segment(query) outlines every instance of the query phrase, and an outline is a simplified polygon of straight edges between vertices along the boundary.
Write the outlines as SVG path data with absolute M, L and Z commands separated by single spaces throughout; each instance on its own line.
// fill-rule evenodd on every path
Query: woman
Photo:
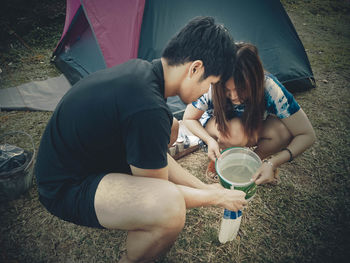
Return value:
M 212 162 L 208 165 L 207 175 L 212 177 L 216 175 L 213 163 L 220 155 L 220 150 L 229 147 L 237 146 L 244 147 L 254 147 L 256 152 L 263 161 L 261 166 L 253 177 L 256 184 L 273 183 L 276 179 L 276 168 L 285 162 L 290 161 L 310 147 L 315 142 L 315 132 L 308 118 L 294 98 L 274 76 L 264 71 L 257 49 L 254 45 L 240 42 L 237 46 L 237 55 L 235 69 L 231 78 L 226 82 L 211 87 L 208 92 L 187 107 L 183 119 L 186 126 L 192 133 L 200 138 L 208 147 L 208 155 Z

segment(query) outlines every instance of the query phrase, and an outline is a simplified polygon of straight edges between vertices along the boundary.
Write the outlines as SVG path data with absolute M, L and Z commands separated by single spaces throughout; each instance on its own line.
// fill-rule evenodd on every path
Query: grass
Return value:
M 218 243 L 217 234 L 223 209 L 215 207 L 188 209 L 186 225 L 172 249 L 157 262 L 346 262 L 350 254 L 350 160 L 350 115 L 349 111 L 350 99 L 349 85 L 350 67 L 350 2 L 343 0 L 322 0 L 318 1 L 282 0 L 284 5 L 306 49 L 316 79 L 317 89 L 295 94 L 297 100 L 309 117 L 316 131 L 317 141 L 312 147 L 295 160 L 280 167 L 281 182 L 276 186 L 263 186 L 258 188 L 257 194 L 244 212 L 240 231 L 236 240 L 225 244 Z M 126 232 L 90 229 L 65 222 L 49 214 L 37 200 L 36 184 L 28 192 L 15 201 L 0 203 L 0 262 L 114 262 L 125 250 Z M 52 52 L 62 32 L 64 20 L 64 1 L 40 1 L 31 0 L 31 5 L 34 15 L 22 10 L 19 17 L 6 20 L 1 15 L 0 69 L 0 88 L 16 86 L 29 81 L 38 80 L 60 74 L 49 61 Z M 22 130 L 32 135 L 37 149 L 44 128 L 52 112 L 0 111 L 0 134 L 13 130 Z M 194 175 L 205 181 L 204 173 L 208 159 L 204 152 L 198 151 L 183 158 L 179 162 Z M 26 48 L 13 31 L 3 30 L 7 24 L 31 49 Z M 12 5 L 18 4 L 21 0 L 13 0 Z M 24 20 L 31 23 L 19 23 Z

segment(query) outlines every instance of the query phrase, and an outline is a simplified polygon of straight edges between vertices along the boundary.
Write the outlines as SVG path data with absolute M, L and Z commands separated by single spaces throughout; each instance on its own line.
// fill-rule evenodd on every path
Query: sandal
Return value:
M 209 181 L 214 183 L 218 183 L 219 182 L 219 178 L 216 172 L 215 167 L 215 162 L 211 160 L 208 165 L 206 172 L 206 176 Z

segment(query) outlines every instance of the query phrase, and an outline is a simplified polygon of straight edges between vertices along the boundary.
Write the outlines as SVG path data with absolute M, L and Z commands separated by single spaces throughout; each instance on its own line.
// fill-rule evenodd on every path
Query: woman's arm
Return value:
M 294 158 L 301 154 L 307 149 L 314 143 L 316 139 L 315 132 L 307 116 L 304 111 L 300 108 L 298 112 L 295 113 L 289 117 L 282 119 L 281 120 L 290 132 L 292 135 L 292 139 L 290 143 L 287 147 L 291 152 Z M 273 156 L 270 160 L 273 164 L 275 168 L 282 164 L 290 160 L 290 153 L 286 150 L 284 150 Z
M 302 153 L 307 149 L 315 142 L 316 138 L 314 130 L 308 118 L 301 108 L 298 111 L 289 117 L 282 119 L 280 119 L 289 131 L 292 137 L 291 141 L 287 147 L 290 151 L 292 155 L 292 158 L 294 158 Z M 253 176 L 253 180 L 257 184 L 262 184 L 272 182 L 274 181 L 274 171 L 277 167 L 291 159 L 291 156 L 288 150 L 283 150 L 272 156 L 267 163 L 264 162 L 258 170 Z
M 191 104 L 189 104 L 186 108 L 183 118 L 183 122 L 188 129 L 196 136 L 203 140 L 208 146 L 208 156 L 213 160 L 215 160 L 220 154 L 220 149 L 218 143 L 215 138 L 213 138 L 201 124 L 199 121 L 200 118 L 203 114 L 205 112 L 196 108 Z
M 199 121 L 200 118 L 203 114 L 205 112 L 196 108 L 191 104 L 188 104 L 185 111 L 183 118 L 183 122 L 188 129 L 195 135 L 201 139 L 206 143 L 212 138 L 201 124 Z

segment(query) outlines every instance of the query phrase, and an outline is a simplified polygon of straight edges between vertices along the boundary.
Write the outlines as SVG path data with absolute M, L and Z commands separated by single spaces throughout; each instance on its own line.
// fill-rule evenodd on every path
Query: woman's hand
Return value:
M 208 148 L 208 156 L 211 160 L 215 161 L 216 159 L 220 157 L 220 148 L 218 142 L 213 138 L 212 138 L 207 142 Z
M 271 166 L 271 163 L 263 162 L 262 164 L 257 171 L 253 176 L 252 181 L 253 181 L 258 185 L 262 184 L 271 183 L 275 182 L 274 172 L 274 168 L 272 164 Z

